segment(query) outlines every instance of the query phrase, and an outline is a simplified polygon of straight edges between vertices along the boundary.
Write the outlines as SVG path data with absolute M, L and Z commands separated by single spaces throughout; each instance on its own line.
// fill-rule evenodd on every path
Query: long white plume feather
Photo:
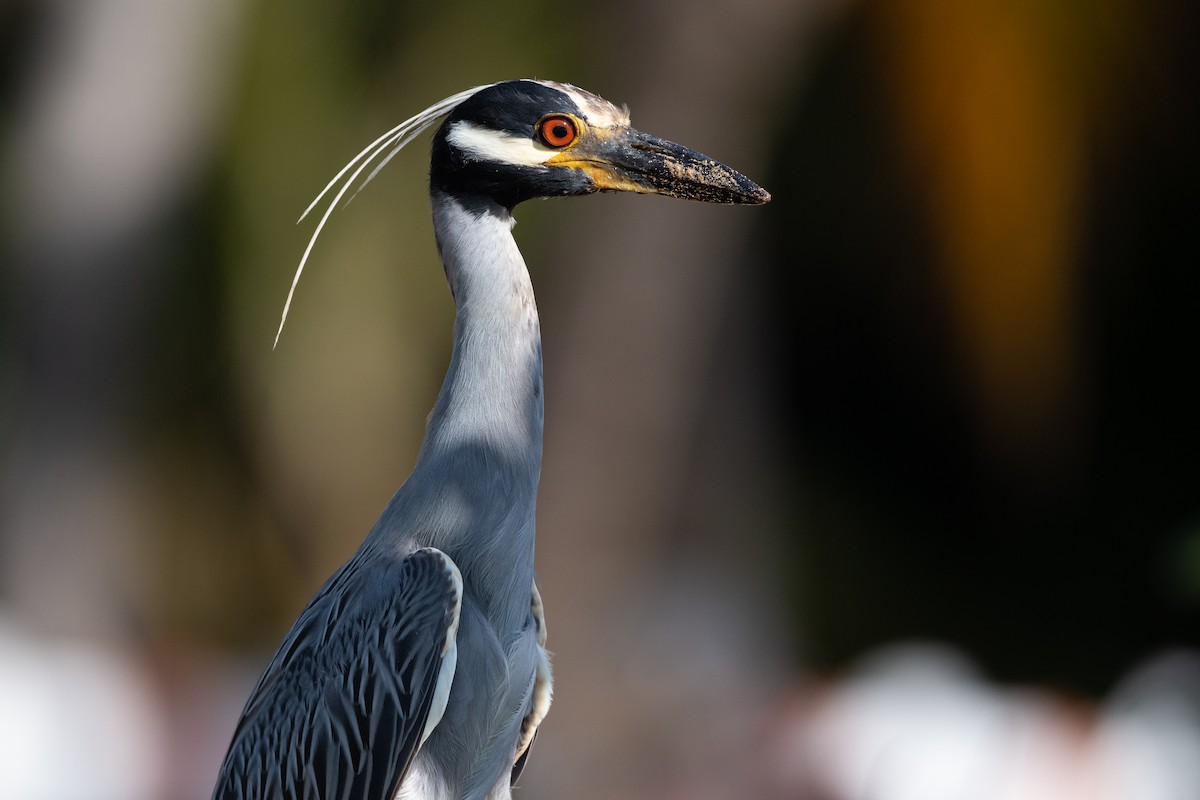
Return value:
M 474 94 L 494 84 L 479 86 L 457 93 L 434 104 L 390 130 L 372 142 L 341 169 L 309 205 L 297 222 L 301 222 L 340 180 L 350 171 L 321 217 L 304 251 L 288 292 L 273 347 L 278 344 L 300 276 L 318 237 L 334 209 L 361 173 L 384 152 L 389 151 L 369 174 L 357 191 L 361 191 L 400 150 L 445 115 Z

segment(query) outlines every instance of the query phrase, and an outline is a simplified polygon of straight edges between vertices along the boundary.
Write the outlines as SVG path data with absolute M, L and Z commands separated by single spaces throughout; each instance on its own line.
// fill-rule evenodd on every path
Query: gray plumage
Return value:
M 362 160 L 346 184 L 391 147 L 400 147 L 442 114 L 451 112 L 432 142 L 431 202 L 438 247 L 457 308 L 452 358 L 414 469 L 353 557 L 329 579 L 304 609 L 250 696 L 219 774 L 213 800 L 507 800 L 551 701 L 551 681 L 542 601 L 534 580 L 534 514 L 542 451 L 542 358 L 538 318 L 528 271 L 511 235 L 513 206 L 528 198 L 603 191 L 644 191 L 716 202 L 759 203 L 770 196 L 743 176 L 695 152 L 630 129 L 627 112 L 574 87 L 542 81 L 512 81 L 465 92 L 436 104 L 378 140 L 335 178 Z
M 506 798 L 522 723 L 532 709 L 538 660 L 544 658 L 532 609 L 534 512 L 542 445 L 542 365 L 537 314 L 527 270 L 510 232 L 512 216 L 498 206 L 485 213 L 467 213 L 453 198 L 433 197 L 435 231 L 457 307 L 454 353 L 417 464 L 355 556 L 316 595 L 288 635 L 252 697 L 230 750 L 215 798 L 392 798 L 411 762 L 413 789 L 402 798 Z M 465 587 L 457 634 L 458 663 L 442 720 L 418 753 L 419 736 L 433 696 L 443 638 L 451 622 L 441 611 L 454 587 L 443 571 L 414 566 L 432 560 L 424 546 L 439 549 L 458 567 Z M 405 762 L 373 763 L 371 755 L 405 753 Z M 398 639 L 392 650 L 372 650 L 367 643 Z M 300 776 L 304 787 L 293 795 L 286 786 Z

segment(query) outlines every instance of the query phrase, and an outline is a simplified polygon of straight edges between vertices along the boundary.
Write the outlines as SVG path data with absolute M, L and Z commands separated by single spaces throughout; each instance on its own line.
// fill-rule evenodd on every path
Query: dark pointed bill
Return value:
M 739 172 L 707 156 L 675 143 L 632 129 L 624 129 L 611 134 L 585 137 L 578 145 L 549 160 L 546 164 L 581 169 L 589 175 L 599 190 L 650 193 L 705 202 L 732 204 L 763 204 L 771 199 L 769 193 Z

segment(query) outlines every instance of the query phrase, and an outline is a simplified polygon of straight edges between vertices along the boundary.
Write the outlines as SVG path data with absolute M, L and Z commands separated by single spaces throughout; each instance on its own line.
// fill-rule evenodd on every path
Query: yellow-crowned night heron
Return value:
M 765 203 L 770 195 L 741 174 L 696 152 L 630 128 L 628 111 L 570 85 L 524 79 L 477 88 L 441 101 L 379 139 L 337 175 L 327 191 L 354 167 L 329 210 L 368 164 L 386 152 L 383 161 L 442 116 L 449 114 L 433 138 L 430 183 L 435 235 L 457 309 L 451 365 L 431 415 L 417 464 L 358 551 L 316 593 L 282 643 L 247 702 L 219 775 L 213 800 L 344 800 L 498 800 L 508 797 L 551 700 L 551 679 L 541 598 L 534 577 L 534 510 L 542 450 L 542 366 L 539 325 L 530 278 L 511 234 L 513 207 L 526 199 L 621 190 L 721 203 Z

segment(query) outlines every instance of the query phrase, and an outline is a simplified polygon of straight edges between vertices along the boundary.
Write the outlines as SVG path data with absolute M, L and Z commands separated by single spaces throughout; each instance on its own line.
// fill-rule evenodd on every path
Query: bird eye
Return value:
M 537 131 L 542 141 L 549 146 L 557 148 L 563 148 L 573 143 L 578 135 L 575 122 L 569 117 L 561 115 L 554 115 L 543 118 L 538 124 Z

